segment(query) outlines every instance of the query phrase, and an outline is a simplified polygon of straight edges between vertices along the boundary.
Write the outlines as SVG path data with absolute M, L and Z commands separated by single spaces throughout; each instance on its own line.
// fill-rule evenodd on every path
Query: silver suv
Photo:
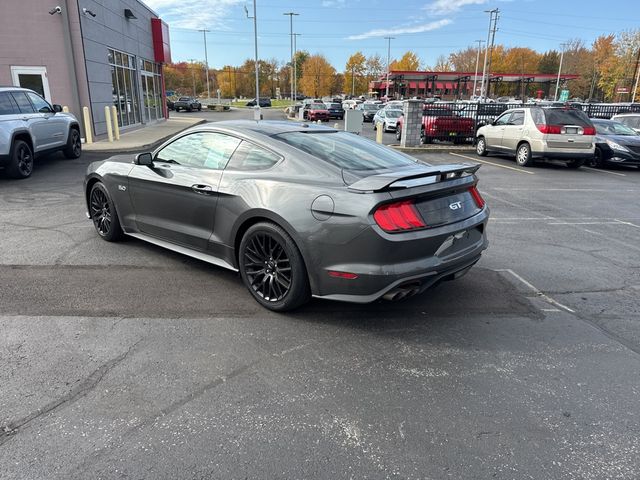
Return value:
M 579 110 L 563 107 L 557 108 L 524 107 L 508 110 L 493 122 L 478 129 L 476 136 L 476 152 L 483 157 L 490 152 L 515 155 L 517 164 L 521 166 L 532 166 L 535 158 L 544 159 L 557 159 L 566 161 L 567 167 L 578 168 L 594 156 L 595 127 L 585 113 Z
M 60 105 L 52 105 L 32 90 L 16 87 L 0 87 L 0 167 L 4 167 L 9 176 L 16 178 L 26 178 L 30 176 L 33 170 L 34 156 L 61 150 L 66 158 L 73 159 L 80 157 L 81 153 L 81 141 L 79 125 L 77 119 L 71 114 L 62 112 Z

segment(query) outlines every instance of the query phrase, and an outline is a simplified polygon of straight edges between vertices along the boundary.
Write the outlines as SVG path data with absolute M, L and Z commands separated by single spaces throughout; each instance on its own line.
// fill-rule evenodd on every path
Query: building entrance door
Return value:
M 39 94 L 48 101 L 52 103 L 47 76 L 46 67 L 38 66 L 11 66 L 11 72 L 13 84 L 15 86 L 31 89 Z
M 141 78 L 143 97 L 143 108 L 145 115 L 145 117 L 148 122 L 157 120 L 158 116 L 158 109 L 157 100 L 159 97 L 159 92 L 156 91 L 156 82 L 154 82 L 154 75 L 143 71 L 141 74 Z

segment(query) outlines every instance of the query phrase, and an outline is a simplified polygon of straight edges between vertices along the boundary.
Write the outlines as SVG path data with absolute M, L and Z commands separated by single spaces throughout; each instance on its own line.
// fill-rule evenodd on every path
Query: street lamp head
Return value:
M 53 8 L 47 12 L 51 15 L 60 14 L 62 13 L 62 8 L 59 6 L 57 6 Z

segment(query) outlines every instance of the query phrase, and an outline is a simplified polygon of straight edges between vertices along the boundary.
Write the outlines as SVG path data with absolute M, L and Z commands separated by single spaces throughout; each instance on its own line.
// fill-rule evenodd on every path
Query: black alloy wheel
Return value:
M 91 190 L 89 203 L 90 209 L 90 215 L 96 230 L 100 237 L 107 241 L 116 241 L 121 238 L 122 232 L 116 210 L 106 188 L 101 182 L 94 184 Z
M 258 223 L 248 229 L 241 241 L 239 255 L 240 273 L 245 284 L 255 299 L 266 308 L 276 311 L 284 311 L 293 309 L 308 301 L 310 296 L 308 280 L 303 260 L 295 244 L 289 235 L 279 226 L 269 223 Z
M 68 142 L 66 147 L 63 151 L 64 156 L 68 159 L 76 159 L 80 157 L 82 152 L 81 139 L 79 131 L 75 128 L 71 128 L 69 132 Z
M 26 142 L 22 140 L 15 140 L 12 147 L 11 158 L 11 162 L 7 168 L 7 172 L 12 178 L 21 179 L 27 178 L 32 174 L 34 163 L 34 158 L 32 150 Z

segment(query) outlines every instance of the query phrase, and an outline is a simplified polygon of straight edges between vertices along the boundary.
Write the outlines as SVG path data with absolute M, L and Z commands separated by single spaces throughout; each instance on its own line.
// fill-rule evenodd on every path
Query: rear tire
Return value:
M 566 162 L 567 167 L 571 169 L 576 169 L 580 168 L 584 164 L 586 160 L 584 159 L 575 159 L 570 161 Z
M 476 152 L 479 156 L 483 156 L 483 157 L 488 155 L 488 152 L 486 148 L 486 142 L 484 137 L 482 136 L 481 136 L 477 138 L 476 147 Z
M 79 130 L 75 128 L 71 128 L 69 132 L 68 140 L 67 145 L 63 151 L 64 156 L 68 159 L 76 159 L 80 157 L 82 152 L 82 148 L 80 134 Z
M 519 166 L 526 167 L 532 166 L 533 164 L 531 149 L 529 144 L 525 142 L 518 146 L 516 153 L 516 162 Z
M 250 227 L 241 240 L 238 254 L 240 274 L 245 285 L 256 301 L 269 310 L 280 312 L 292 310 L 307 302 L 310 298 L 310 288 L 306 268 L 302 257 L 292 238 L 278 225 L 267 222 L 260 222 Z
M 18 179 L 28 178 L 32 174 L 34 163 L 34 155 L 29 145 L 25 141 L 17 139 L 13 143 L 10 155 L 11 160 L 6 169 L 8 175 L 13 178 Z
M 102 182 L 97 182 L 92 186 L 89 196 L 89 212 L 95 228 L 99 236 L 106 241 L 115 242 L 121 239 L 123 235 L 116 209 L 107 189 Z

